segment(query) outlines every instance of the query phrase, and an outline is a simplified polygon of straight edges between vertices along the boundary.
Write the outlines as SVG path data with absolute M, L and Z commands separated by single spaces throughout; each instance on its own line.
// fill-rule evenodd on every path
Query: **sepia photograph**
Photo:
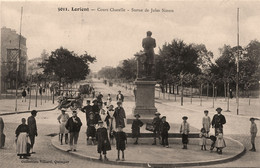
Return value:
M 163 168 L 186 167 L 196 168 L 203 167 L 207 168 L 260 167 L 260 142 L 258 130 L 260 119 L 260 0 L 162 0 L 141 0 L 137 1 L 115 0 L 76 0 L 21 0 L 0 0 L 0 24 L 1 30 L 0 39 L 0 162 L 1 168 L 114 168 L 127 168 L 140 167 Z

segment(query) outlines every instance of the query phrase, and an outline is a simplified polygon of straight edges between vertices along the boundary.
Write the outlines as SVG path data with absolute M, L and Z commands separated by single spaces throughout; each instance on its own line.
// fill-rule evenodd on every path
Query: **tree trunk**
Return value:
M 191 103 L 192 105 L 192 100 L 193 92 L 192 94 L 193 88 L 191 84 L 191 91 L 190 89 L 191 93 Z
M 181 80 L 181 106 L 183 106 L 183 82 Z
M 227 88 L 228 92 L 226 93 L 228 93 L 227 98 L 227 112 L 230 112 L 229 107 L 229 100 L 230 96 L 229 89 L 229 81 L 227 84 Z
M 215 101 L 214 103 L 215 97 L 214 99 L 215 95 L 215 91 L 214 93 L 215 89 L 215 84 L 213 82 L 213 89 L 212 87 L 213 93 L 212 97 L 213 101 L 213 107 L 214 109 L 214 105 Z
M 208 101 L 209 89 L 209 83 L 207 83 L 207 99 Z
M 250 90 L 248 90 L 248 94 L 249 104 L 250 107 Z
M 224 84 L 224 90 L 225 102 L 226 100 L 227 94 L 226 83 L 225 81 Z
M 203 88 L 203 84 L 201 84 L 200 91 L 200 106 L 202 106 L 202 94 Z

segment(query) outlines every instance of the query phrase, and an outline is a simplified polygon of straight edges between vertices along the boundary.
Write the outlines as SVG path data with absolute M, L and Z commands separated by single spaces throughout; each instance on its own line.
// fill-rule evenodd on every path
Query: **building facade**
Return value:
M 20 48 L 20 60 L 19 57 L 19 35 L 16 31 L 9 28 L 3 27 L 1 29 L 1 58 L 0 67 L 1 71 L 0 74 L 1 84 L 0 86 L 1 92 L 5 92 L 8 89 L 15 89 L 16 85 L 16 74 L 18 69 L 18 82 L 19 86 L 23 81 L 25 81 L 27 77 L 28 67 L 28 60 L 26 42 L 26 38 L 22 36 L 21 35 Z M 19 63 L 19 66 L 16 65 Z

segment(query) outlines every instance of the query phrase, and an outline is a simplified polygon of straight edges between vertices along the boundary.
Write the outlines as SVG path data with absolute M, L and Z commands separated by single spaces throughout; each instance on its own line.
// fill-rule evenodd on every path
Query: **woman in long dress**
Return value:
M 59 131 L 60 137 L 60 142 L 61 146 L 63 143 L 63 136 L 65 133 L 65 143 L 68 144 L 68 135 L 69 131 L 65 128 L 66 123 L 68 120 L 69 118 L 69 116 L 66 112 L 65 114 L 66 110 L 67 109 L 63 108 L 61 110 L 62 114 L 59 115 L 57 119 L 60 124 L 60 133 Z
M 30 141 L 28 135 L 29 137 L 29 127 L 30 126 L 26 125 L 26 119 L 24 118 L 22 118 L 22 124 L 20 124 L 17 128 L 15 132 L 17 138 L 16 141 L 17 145 L 16 143 L 17 156 L 19 156 L 21 160 L 22 159 L 28 159 L 27 156 L 30 156 L 30 152 L 29 154 L 30 148 Z

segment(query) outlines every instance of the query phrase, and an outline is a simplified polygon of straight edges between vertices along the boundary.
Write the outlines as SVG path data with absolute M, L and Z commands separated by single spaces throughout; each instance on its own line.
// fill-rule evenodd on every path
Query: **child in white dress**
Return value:
M 216 139 L 217 137 L 215 145 L 216 149 L 217 147 L 217 152 L 218 154 L 222 154 L 222 149 L 226 147 L 226 145 L 225 141 L 223 137 L 223 133 L 218 129 L 217 130 L 217 134 Z
M 200 140 L 199 145 L 201 146 L 201 150 L 204 150 L 202 149 L 206 150 L 206 140 L 207 134 L 205 128 L 201 128 L 201 131 L 199 135 L 200 136 Z

